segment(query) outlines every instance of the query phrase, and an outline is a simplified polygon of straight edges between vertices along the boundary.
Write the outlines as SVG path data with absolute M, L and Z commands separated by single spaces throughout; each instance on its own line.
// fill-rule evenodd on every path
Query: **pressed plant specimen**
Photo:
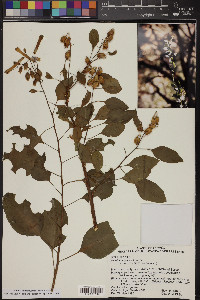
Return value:
M 51 290 L 55 287 L 60 262 L 68 258 L 60 259 L 61 249 L 66 237 L 63 233 L 63 226 L 69 223 L 66 208 L 69 204 L 65 200 L 64 186 L 72 182 L 79 181 L 85 184 L 85 194 L 78 201 L 87 201 L 91 214 L 93 225 L 84 235 L 80 249 L 70 256 L 76 255 L 81 252 L 93 259 L 102 259 L 114 251 L 118 246 L 115 234 L 108 221 L 98 222 L 93 198 L 98 197 L 102 200 L 111 197 L 119 179 L 135 185 L 141 198 L 147 201 L 158 203 L 166 202 L 165 193 L 157 184 L 148 179 L 152 169 L 161 161 L 169 163 L 178 163 L 183 161 L 176 151 L 164 146 L 160 146 L 150 150 L 153 156 L 143 155 L 135 157 L 129 164 L 125 163 L 139 147 L 143 139 L 154 131 L 159 124 L 159 117 L 156 111 L 153 115 L 146 129 L 139 119 L 136 110 L 132 110 L 121 100 L 114 96 L 123 90 L 118 80 L 103 71 L 102 67 L 96 67 L 95 62 L 100 61 L 117 54 L 117 50 L 109 51 L 110 45 L 114 37 L 114 29 L 110 29 L 104 39 L 100 43 L 97 29 L 92 29 L 89 33 L 89 39 L 92 49 L 91 54 L 86 57 L 84 68 L 72 75 L 71 71 L 72 40 L 69 34 L 61 37 L 60 41 L 63 45 L 65 50 L 64 57 L 64 65 L 61 71 L 62 78 L 57 85 L 53 96 L 56 100 L 52 109 L 43 84 L 44 80 L 55 80 L 51 74 L 40 70 L 39 66 L 40 58 L 36 56 L 44 36 L 40 35 L 32 56 L 25 49 L 21 50 L 18 46 L 15 50 L 22 56 L 4 73 L 8 74 L 17 68 L 19 74 L 23 73 L 27 81 L 33 81 L 33 87 L 29 92 L 38 95 L 46 102 L 47 110 L 51 118 L 51 124 L 39 134 L 34 127 L 28 124 L 25 130 L 18 126 L 12 126 L 9 130 L 21 137 L 25 137 L 31 142 L 18 152 L 14 144 L 10 153 L 4 153 L 3 160 L 10 160 L 13 166 L 11 170 L 15 173 L 22 168 L 26 171 L 26 175 L 37 181 L 48 181 L 52 186 L 51 176 L 57 176 L 60 180 L 60 188 L 56 189 L 59 195 L 58 199 L 51 199 L 52 208 L 42 213 L 32 213 L 30 202 L 25 199 L 23 203 L 17 204 L 14 193 L 6 193 L 3 198 L 3 206 L 7 219 L 14 230 L 20 234 L 28 236 L 39 236 L 48 246 L 55 260 Z M 104 172 L 102 170 L 104 160 L 103 155 L 104 148 L 109 144 L 115 147 L 115 140 L 125 129 L 125 125 L 131 121 L 137 129 L 138 133 L 133 142 L 133 148 L 129 153 L 125 152 L 124 158 L 111 168 Z M 67 162 L 63 160 L 61 148 L 61 139 L 69 138 L 74 145 L 74 153 L 70 153 L 72 157 L 78 157 L 82 170 L 82 179 L 66 182 L 63 166 Z M 58 153 L 60 173 L 57 174 L 45 168 L 46 154 L 40 155 L 35 148 L 39 144 L 53 148 Z M 71 92 L 78 84 L 85 87 L 86 91 L 84 95 L 80 96 L 80 104 L 75 107 L 71 106 Z M 94 101 L 94 91 L 100 88 L 112 96 L 103 101 Z M 57 146 L 56 150 L 52 145 L 46 144 L 44 137 L 47 131 L 55 135 Z M 68 125 L 66 132 L 60 137 L 56 125 L 56 118 L 62 120 L 64 125 Z M 100 128 L 104 126 L 95 137 L 88 138 L 88 132 L 95 127 Z M 124 174 L 122 178 L 116 178 L 116 172 L 120 168 Z M 97 102 L 103 103 L 99 110 L 96 106 Z M 102 136 L 108 137 L 107 142 L 103 142 Z M 125 166 L 129 166 L 130 171 L 124 172 Z

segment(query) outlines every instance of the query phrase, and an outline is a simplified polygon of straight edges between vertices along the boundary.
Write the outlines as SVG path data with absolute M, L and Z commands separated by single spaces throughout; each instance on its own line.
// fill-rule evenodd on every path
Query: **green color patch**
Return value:
M 72 8 L 68 8 L 67 11 L 67 16 L 74 16 L 74 9 Z
M 20 1 L 13 1 L 13 9 L 18 9 L 19 8 L 20 10 Z
M 66 8 L 67 6 L 66 5 L 66 1 L 59 1 L 59 8 Z

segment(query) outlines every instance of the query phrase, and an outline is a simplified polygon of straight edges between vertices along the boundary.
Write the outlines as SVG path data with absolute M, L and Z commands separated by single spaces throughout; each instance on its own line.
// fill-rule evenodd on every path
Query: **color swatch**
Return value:
M 77 0 L 71 1 L 73 0 L 49 1 L 19 1 L 21 0 L 16 1 L 8 0 L 5 5 L 6 13 L 6 17 L 64 17 L 84 17 L 91 18 L 97 17 L 97 1 L 89 0 Z

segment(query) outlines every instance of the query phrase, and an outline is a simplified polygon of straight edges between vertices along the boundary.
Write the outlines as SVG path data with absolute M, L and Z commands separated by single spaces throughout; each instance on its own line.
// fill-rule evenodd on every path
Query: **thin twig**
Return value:
M 63 164 L 68 161 L 74 158 L 79 156 L 80 155 L 76 155 L 72 157 L 67 159 L 64 161 L 63 160 Z
M 80 198 L 76 200 L 68 204 L 69 205 L 63 206 L 65 207 L 69 206 L 78 201 L 84 198 Z
M 59 141 L 60 141 L 71 128 L 68 128 L 64 133 L 59 139 Z
M 41 136 L 47 131 L 53 128 L 53 126 L 52 126 L 48 128 L 43 131 L 40 135 Z
M 79 179 L 77 180 L 69 181 L 65 183 L 64 182 L 64 186 L 68 184 L 77 182 L 84 181 L 84 179 Z
M 54 185 L 51 181 L 49 181 L 50 183 L 61 196 L 61 193 Z
M 65 258 L 60 260 L 59 262 L 63 261 L 74 256 L 80 252 L 80 249 L 79 251 Z
M 50 145 L 44 142 L 43 143 L 43 144 L 58 152 L 58 150 Z

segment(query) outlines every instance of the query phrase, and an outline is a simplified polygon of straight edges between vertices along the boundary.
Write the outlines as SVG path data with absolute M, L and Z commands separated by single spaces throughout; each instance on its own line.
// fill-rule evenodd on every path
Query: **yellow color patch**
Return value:
M 28 1 L 28 9 L 35 9 L 35 1 Z

